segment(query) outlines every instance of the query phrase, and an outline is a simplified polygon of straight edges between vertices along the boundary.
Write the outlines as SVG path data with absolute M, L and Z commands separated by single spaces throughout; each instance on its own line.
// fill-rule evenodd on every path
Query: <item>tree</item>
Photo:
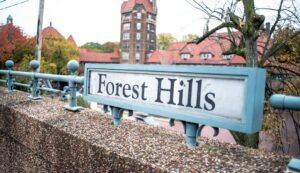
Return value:
M 176 40 L 175 37 L 174 37 L 169 33 L 160 33 L 159 35 L 158 33 L 157 40 L 157 47 L 160 49 L 164 50 L 168 48 L 170 44 Z
M 295 64 L 300 61 L 300 34 L 295 36 L 295 38 L 294 39 L 286 40 L 286 38 L 290 38 L 292 35 L 296 34 L 297 30 L 293 27 L 291 26 L 287 26 L 279 30 L 277 30 L 274 34 L 274 36 L 273 43 L 278 44 L 285 42 L 278 51 L 274 55 L 272 60 L 269 61 L 283 63 Z
M 269 73 L 270 78 L 267 78 L 266 87 L 266 95 L 267 97 L 275 93 L 280 93 L 282 94 L 300 96 L 300 68 L 299 64 L 300 60 L 300 34 L 295 39 L 289 40 L 274 56 L 265 66 Z M 289 152 L 290 145 L 295 147 L 298 141 L 298 146 L 300 147 L 300 118 L 299 120 L 300 113 L 295 111 L 290 111 L 281 119 L 282 112 L 272 108 L 267 104 L 264 108 L 268 110 L 264 116 L 264 123 L 263 130 L 273 137 L 274 143 L 274 150 L 282 152 Z M 274 42 L 278 43 L 282 43 L 285 39 L 290 37 L 291 35 L 295 34 L 296 30 L 291 26 L 287 26 L 275 32 L 274 37 Z M 292 135 L 297 141 L 291 141 L 293 140 L 287 137 L 291 135 L 288 130 L 293 124 L 295 132 Z M 287 119 L 290 119 L 294 122 L 287 125 Z
M 11 24 L 8 24 L 0 26 L 0 63 L 3 67 L 4 62 L 9 59 L 13 58 L 13 57 L 18 59 L 14 59 L 12 60 L 17 60 L 17 62 L 20 60 L 19 57 L 13 56 L 13 52 L 16 51 L 15 49 L 21 46 L 21 47 L 24 46 L 27 40 L 26 36 L 25 36 L 20 28 Z
M 49 35 L 44 38 L 43 50 L 42 53 L 44 61 L 43 60 L 42 65 L 41 72 L 48 72 L 46 67 L 43 67 L 45 62 L 45 64 L 51 64 L 51 72 L 53 69 L 53 67 L 57 67 L 56 68 L 54 73 L 59 74 L 68 74 L 67 69 L 67 65 L 68 61 L 73 59 L 78 61 L 79 59 L 79 49 L 76 47 L 71 43 L 61 36 Z
M 279 3 L 277 8 L 255 8 L 255 0 L 233 0 L 227 1 L 223 4 L 219 3 L 212 7 L 203 1 L 197 0 L 185 0 L 190 4 L 204 14 L 207 20 L 205 29 L 203 35 L 195 43 L 199 43 L 214 33 L 222 29 L 226 29 L 228 31 L 228 35 L 226 39 L 230 40 L 231 44 L 231 48 L 223 53 L 226 54 L 236 54 L 245 58 L 247 67 L 253 67 L 262 66 L 287 44 L 289 40 L 295 39 L 296 36 L 300 34 L 300 30 L 296 30 L 294 33 L 283 39 L 283 42 L 277 42 L 272 39 L 275 32 L 281 29 L 281 26 L 291 25 L 289 26 L 299 26 L 300 23 L 298 11 L 299 6 L 297 5 L 295 0 L 283 1 L 285 0 L 278 0 Z M 258 134 L 252 135 L 248 135 L 232 132 L 234 137 L 239 144 L 256 148 L 258 147 Z M 273 24 L 270 27 L 270 31 L 263 27 L 265 20 L 265 16 L 260 14 L 267 12 L 265 11 L 275 12 Z M 211 21 L 218 23 L 215 27 L 210 28 Z M 263 40 L 258 41 L 259 37 Z M 234 33 L 238 32 L 238 34 Z
M 14 62 L 18 63 L 22 61 L 24 57 L 30 56 L 34 56 L 35 52 L 34 53 L 35 47 L 35 42 L 34 38 L 27 38 L 25 41 L 17 45 L 13 51 L 12 52 L 11 58 L 15 61 Z
M 199 39 L 199 36 L 195 34 L 188 34 L 183 36 L 183 41 L 185 41 L 189 42 L 194 41 Z
M 293 39 L 300 34 L 300 30 L 298 30 L 292 35 L 284 40 L 284 42 L 270 45 L 272 41 L 272 37 L 275 31 L 279 28 L 290 23 L 290 25 L 300 25 L 300 19 L 296 9 L 299 8 L 294 0 L 287 1 L 281 0 L 279 2 L 278 8 L 275 9 L 271 8 L 255 8 L 255 0 L 233 0 L 225 2 L 225 4 L 219 4 L 222 6 L 216 6 L 212 8 L 208 6 L 203 2 L 198 0 L 185 0 L 189 3 L 204 13 L 207 19 L 207 24 L 204 33 L 197 41 L 197 44 L 212 34 L 219 30 L 224 29 L 228 29 L 228 36 L 232 44 L 232 48 L 228 51 L 245 57 L 247 66 L 256 67 L 258 65 L 262 66 L 267 59 L 271 57 L 283 46 L 291 39 Z M 261 11 L 263 12 L 268 11 L 276 11 L 275 20 L 266 35 L 264 35 L 265 41 L 259 45 L 263 48 L 263 52 L 258 52 L 257 39 L 265 34 L 262 27 L 266 17 L 257 13 Z M 220 22 L 216 27 L 209 29 L 209 26 L 211 19 Z M 240 33 L 240 37 L 239 41 L 235 40 L 233 33 L 234 31 L 238 31 Z M 260 64 L 258 64 L 258 55 L 261 56 Z M 242 9 L 239 8 L 241 5 Z
M 88 42 L 81 46 L 81 48 L 85 48 L 89 50 L 95 51 L 96 52 L 107 53 L 111 53 L 115 51 L 115 49 L 118 49 L 119 48 L 119 44 L 118 43 L 108 42 L 104 44 L 102 44 L 94 42 Z

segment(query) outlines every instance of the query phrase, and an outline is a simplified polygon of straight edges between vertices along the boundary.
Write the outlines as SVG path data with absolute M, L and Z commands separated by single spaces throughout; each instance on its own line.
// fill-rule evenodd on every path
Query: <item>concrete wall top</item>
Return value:
M 63 109 L 64 103 L 55 98 L 45 98 L 41 101 L 30 101 L 27 93 L 16 91 L 9 94 L 4 92 L 4 88 L 0 88 L 0 128 L 1 136 L 5 136 L 22 146 L 26 146 L 27 150 L 31 152 L 32 157 L 25 157 L 29 164 L 14 164 L 22 167 L 25 172 L 43 172 L 41 168 L 47 172 L 142 172 L 231 172 L 283 172 L 286 168 L 290 157 L 253 149 L 242 147 L 237 145 L 221 143 L 203 138 L 198 139 L 202 146 L 192 150 L 186 147 L 184 141 L 184 136 L 165 129 L 161 127 L 154 127 L 125 120 L 120 127 L 114 127 L 111 123 L 111 118 L 107 115 L 102 114 L 98 112 L 86 109 L 78 113 L 69 112 Z M 0 171 L 4 164 L 11 164 L 9 160 L 4 161 L 4 156 L 0 158 Z M 39 158 L 39 165 L 34 166 L 34 158 Z M 40 160 L 43 160 L 45 166 L 41 166 Z

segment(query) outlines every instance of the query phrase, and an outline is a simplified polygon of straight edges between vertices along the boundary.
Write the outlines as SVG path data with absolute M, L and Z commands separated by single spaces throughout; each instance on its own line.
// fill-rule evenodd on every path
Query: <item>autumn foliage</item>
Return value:
M 7 60 L 12 58 L 16 61 L 20 61 L 20 57 L 13 56 L 14 51 L 18 48 L 21 47 L 25 48 L 27 45 L 26 41 L 27 42 L 28 41 L 26 37 L 20 28 L 11 24 L 8 24 L 0 26 L 0 64 L 2 64 Z

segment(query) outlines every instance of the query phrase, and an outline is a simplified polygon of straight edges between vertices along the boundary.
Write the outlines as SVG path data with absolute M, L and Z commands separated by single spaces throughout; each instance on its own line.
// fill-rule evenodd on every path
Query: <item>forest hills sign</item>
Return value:
M 86 77 L 85 86 L 85 96 L 88 100 L 125 109 L 140 111 L 155 115 L 193 123 L 203 124 L 248 133 L 253 133 L 259 131 L 261 127 L 265 81 L 265 70 L 254 68 L 222 67 L 184 66 L 137 65 L 101 65 L 87 64 L 85 70 Z

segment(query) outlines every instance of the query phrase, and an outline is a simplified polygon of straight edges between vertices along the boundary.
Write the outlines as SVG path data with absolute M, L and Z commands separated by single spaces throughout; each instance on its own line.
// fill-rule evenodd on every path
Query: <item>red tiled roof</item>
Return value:
M 246 63 L 245 59 L 243 57 L 236 55 L 230 59 L 230 64 L 235 65 L 245 65 Z
M 146 59 L 146 63 L 153 64 L 175 64 L 178 60 L 180 58 L 179 55 L 179 51 L 175 51 L 161 50 L 157 50 L 152 53 L 149 58 Z
M 167 50 L 173 51 L 176 50 L 181 50 L 185 45 L 186 47 L 187 42 L 183 41 L 184 42 L 175 42 L 170 45 Z
M 127 0 L 129 1 L 125 1 L 122 3 L 121 10 L 123 12 L 125 12 L 133 10 L 133 8 L 134 8 L 136 4 L 140 4 L 144 5 L 145 8 L 147 12 L 155 13 L 154 12 L 154 10 L 152 5 L 150 1 L 148 0 Z
M 119 54 L 117 52 L 109 53 L 102 53 L 90 51 L 87 49 L 81 48 L 80 51 L 80 62 L 84 62 L 99 63 L 111 63 L 115 62 L 114 59 L 119 59 Z
M 45 37 L 49 36 L 60 37 L 64 38 L 62 34 L 60 34 L 58 30 L 51 26 L 47 27 L 42 30 L 42 36 Z
M 162 63 L 161 59 L 166 57 L 169 59 L 168 63 L 179 64 L 195 64 L 218 65 L 244 65 L 247 63 L 243 57 L 236 55 L 232 55 L 233 57 L 229 59 L 224 59 L 223 53 L 229 49 L 231 45 L 230 41 L 225 38 L 229 35 L 226 33 L 216 33 L 206 39 L 198 44 L 189 44 L 186 42 L 177 42 L 170 45 L 168 49 L 164 51 L 158 50 L 152 53 L 152 54 L 146 62 L 147 63 Z M 212 53 L 212 59 L 200 59 L 201 53 Z M 181 54 L 190 54 L 192 58 L 188 59 L 181 59 Z M 239 33 L 233 33 L 237 41 L 239 41 Z M 265 38 L 259 38 L 259 41 L 263 42 Z M 262 48 L 258 46 L 259 51 Z

